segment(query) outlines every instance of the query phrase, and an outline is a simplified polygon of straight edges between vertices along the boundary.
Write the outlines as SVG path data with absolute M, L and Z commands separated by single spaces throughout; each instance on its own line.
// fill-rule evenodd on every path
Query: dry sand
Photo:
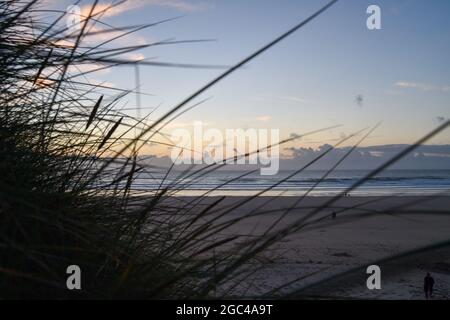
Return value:
M 382 290 L 367 290 L 365 269 L 373 261 L 432 244 L 450 239 L 450 197 L 395 197 L 345 197 L 317 216 L 324 217 L 323 222 L 314 224 L 308 228 L 295 233 L 282 240 L 264 254 L 265 269 L 256 274 L 249 290 L 244 293 L 249 297 L 270 290 L 304 275 L 323 270 L 317 274 L 295 283 L 281 291 L 284 293 L 301 288 L 320 279 L 360 266 L 364 268 L 336 281 L 327 280 L 318 286 L 302 292 L 303 294 L 341 298 L 376 299 L 423 299 L 423 278 L 427 272 L 431 272 L 436 282 L 434 299 L 446 299 L 450 297 L 450 249 L 436 250 L 390 262 L 380 263 L 382 274 Z M 270 212 L 263 215 L 249 219 L 226 233 L 246 236 L 261 234 L 287 208 L 291 207 L 298 199 L 297 197 L 260 197 L 229 214 L 227 218 L 239 216 L 254 209 Z M 302 208 L 293 210 L 280 222 L 279 228 L 289 225 L 329 200 L 329 197 L 307 197 L 298 205 Z M 241 197 L 229 197 L 222 204 L 222 209 L 245 199 Z M 331 218 L 332 211 L 338 212 L 335 220 Z M 203 201 L 209 202 L 216 199 L 212 197 Z M 345 208 L 355 208 L 341 212 Z M 178 199 L 185 202 L 186 197 Z

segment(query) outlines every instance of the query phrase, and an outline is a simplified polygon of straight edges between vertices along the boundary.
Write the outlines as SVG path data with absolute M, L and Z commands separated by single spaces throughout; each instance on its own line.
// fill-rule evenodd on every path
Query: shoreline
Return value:
M 450 197 L 450 190 L 446 189 L 440 189 L 434 188 L 411 190 L 404 192 L 396 191 L 383 188 L 384 191 L 379 190 L 371 192 L 364 190 L 357 190 L 353 191 L 347 196 L 342 196 L 343 198 L 352 197 L 384 197 L 388 196 L 403 197 L 420 197 L 424 196 L 429 197 Z M 211 192 L 207 192 L 211 189 L 189 189 L 191 190 L 172 191 L 170 196 L 177 197 L 220 197 L 224 196 L 229 197 L 251 197 L 264 190 L 245 189 L 223 190 L 218 190 Z M 270 190 L 258 196 L 259 197 L 302 197 L 308 190 Z M 321 198 L 326 197 L 334 197 L 340 195 L 345 190 L 334 191 L 314 190 L 305 197 L 317 197 Z M 138 190 L 134 189 L 133 193 L 138 196 L 152 195 L 159 191 L 158 189 L 152 190 Z

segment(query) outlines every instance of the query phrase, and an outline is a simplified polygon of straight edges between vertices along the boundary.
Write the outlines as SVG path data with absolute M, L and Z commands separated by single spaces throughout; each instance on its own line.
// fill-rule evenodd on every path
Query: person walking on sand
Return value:
M 429 274 L 431 273 L 427 273 L 426 277 L 424 279 L 424 286 L 425 298 L 427 299 L 432 298 L 434 282 L 434 278 Z

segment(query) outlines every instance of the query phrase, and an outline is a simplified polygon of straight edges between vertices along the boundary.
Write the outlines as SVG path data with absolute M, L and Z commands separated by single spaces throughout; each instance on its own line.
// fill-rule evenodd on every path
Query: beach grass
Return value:
M 124 59 L 122 55 L 155 45 L 175 45 L 179 42 L 168 42 L 118 48 L 106 46 L 115 35 L 101 43 L 85 46 L 83 40 L 91 34 L 120 32 L 124 35 L 168 21 L 136 26 L 95 31 L 90 27 L 95 23 L 101 23 L 102 11 L 95 10 L 96 0 L 89 14 L 83 18 L 80 27 L 71 33 L 63 22 L 67 14 L 59 11 L 53 20 L 42 19 L 42 1 L 11 0 L 0 2 L 0 262 L 0 297 L 12 299 L 22 298 L 41 299 L 190 299 L 224 298 L 245 292 L 238 286 L 267 265 L 260 256 L 279 241 L 321 219 L 319 214 L 345 195 L 447 127 L 446 123 L 330 201 L 314 209 L 306 216 L 283 228 L 277 228 L 283 218 L 300 204 L 302 198 L 272 222 L 262 234 L 236 235 L 228 232 L 247 220 L 266 213 L 260 208 L 243 210 L 246 204 L 276 187 L 280 181 L 266 189 L 231 206 L 222 206 L 223 196 L 204 202 L 210 192 L 233 181 L 228 181 L 189 201 L 174 196 L 186 187 L 186 177 L 193 183 L 226 165 L 222 163 L 184 171 L 168 186 L 162 184 L 158 190 L 142 195 L 133 192 L 133 184 L 138 174 L 171 169 L 152 167 L 139 153 L 142 147 L 162 132 L 164 125 L 178 116 L 205 91 L 317 17 L 333 5 L 333 1 L 299 24 L 225 71 L 156 120 L 133 117 L 121 109 L 121 100 L 137 92 L 90 82 L 86 77 L 91 71 L 82 71 L 82 66 L 95 64 L 97 70 L 123 65 L 138 64 L 170 67 L 215 68 L 221 69 L 225 66 L 212 66 L 169 64 Z M 67 290 L 67 268 L 77 264 L 82 270 L 82 290 Z M 362 131 L 345 138 L 308 164 L 298 169 L 292 176 L 299 174 L 343 142 L 360 135 Z M 333 171 L 347 157 L 348 153 L 327 174 Z M 298 137 L 279 142 L 286 143 Z M 371 131 L 367 130 L 363 140 Z M 250 173 L 243 173 L 238 179 Z

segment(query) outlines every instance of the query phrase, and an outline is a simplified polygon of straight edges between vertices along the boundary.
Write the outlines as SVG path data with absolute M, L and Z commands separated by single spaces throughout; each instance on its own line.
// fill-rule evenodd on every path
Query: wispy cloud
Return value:
M 130 0 L 125 2 L 115 1 L 99 2 L 93 9 L 93 4 L 89 4 L 81 6 L 80 21 L 82 23 L 84 19 L 88 17 L 91 12 L 95 19 L 101 20 L 105 18 L 117 16 L 130 11 L 141 9 L 145 7 L 155 6 L 168 8 L 183 12 L 191 12 L 205 10 L 208 8 L 208 3 L 204 1 L 172 0 Z M 133 33 L 131 35 L 125 31 L 120 31 L 112 29 L 108 30 L 103 27 L 100 27 L 96 25 L 91 25 L 88 30 L 89 30 L 84 40 L 96 43 L 118 37 L 123 34 L 127 34 L 125 38 L 119 38 L 118 41 L 127 41 L 128 43 L 131 41 L 139 45 L 143 45 L 149 43 L 145 39 Z
M 86 33 L 85 37 L 83 38 L 83 42 L 92 45 L 97 45 L 103 42 L 113 41 L 117 43 L 121 43 L 125 45 L 129 45 L 129 43 L 133 43 L 135 45 L 145 45 L 149 42 L 145 38 L 141 36 L 136 33 L 128 33 L 124 31 L 112 29 L 108 29 L 95 25 L 91 25 Z
M 98 14 L 103 17 L 111 17 L 116 16 L 125 12 L 140 9 L 144 7 L 151 6 L 155 6 L 168 8 L 183 12 L 193 12 L 205 10 L 208 8 L 208 3 L 204 1 L 172 0 L 133 0 L 131 1 L 127 1 L 122 3 L 118 2 L 104 2 L 97 4 L 93 12 L 94 14 Z M 82 16 L 87 16 L 92 9 L 92 5 L 86 5 L 81 7 L 81 12 Z
M 132 1 L 131 4 L 127 2 L 116 5 L 113 3 L 100 3 L 96 4 L 95 8 L 93 10 L 91 4 L 82 6 L 81 9 L 81 17 L 84 18 L 88 17 L 92 10 L 92 15 L 97 19 L 107 17 L 115 16 L 129 10 L 136 9 L 136 8 Z
M 175 9 L 179 11 L 188 12 L 200 11 L 205 10 L 208 8 L 208 3 L 204 1 L 199 2 L 201 1 L 192 2 L 194 1 L 176 0 L 140 0 L 143 2 L 147 3 L 148 5 L 152 5 L 171 8 Z
M 114 88 L 117 86 L 114 83 L 97 79 L 90 79 L 90 83 L 93 85 L 96 85 L 106 87 Z
M 123 58 L 129 61 L 140 61 L 145 59 L 145 55 L 141 53 L 127 53 L 123 55 Z
M 111 69 L 107 68 L 106 69 L 104 65 L 97 63 L 86 63 L 82 64 L 74 64 L 70 66 L 69 65 L 68 72 L 72 74 L 72 76 L 79 75 L 86 73 L 96 74 L 97 75 L 104 75 L 110 73 Z
M 260 115 L 262 116 L 258 116 L 256 119 L 257 121 L 266 122 L 270 121 L 272 118 L 271 116 L 267 115 Z
M 287 101 L 291 102 L 300 103 L 311 103 L 311 101 L 300 97 L 294 96 L 277 96 L 273 98 L 275 98 L 279 100 Z
M 414 82 L 400 81 L 395 84 L 396 88 L 397 87 L 409 89 L 415 89 L 423 91 L 433 91 L 450 92 L 450 86 L 446 85 L 442 86 L 434 85 L 435 84 L 420 83 Z

